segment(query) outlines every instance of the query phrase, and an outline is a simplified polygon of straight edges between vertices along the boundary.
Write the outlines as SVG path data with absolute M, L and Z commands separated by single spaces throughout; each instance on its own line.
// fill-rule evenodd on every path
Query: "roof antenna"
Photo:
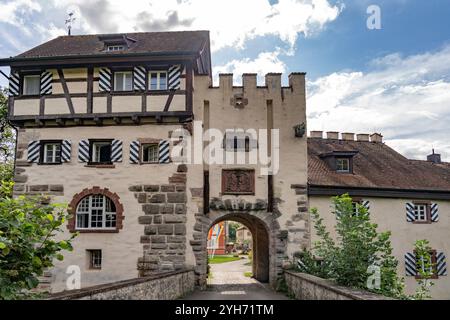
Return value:
M 65 20 L 65 24 L 67 28 L 68 32 L 68 35 L 71 36 L 72 23 L 77 19 L 74 16 L 74 12 L 69 12 L 68 15 L 69 16 L 68 19 Z

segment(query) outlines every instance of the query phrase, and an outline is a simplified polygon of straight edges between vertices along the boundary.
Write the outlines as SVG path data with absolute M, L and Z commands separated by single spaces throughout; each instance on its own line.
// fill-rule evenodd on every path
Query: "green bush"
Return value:
M 354 204 L 348 194 L 336 197 L 332 198 L 337 222 L 335 228 L 337 236 L 337 242 L 332 238 L 324 225 L 323 220 L 315 208 L 311 210 L 315 230 L 320 240 L 315 243 L 311 251 L 305 251 L 299 254 L 297 267 L 300 271 L 312 274 L 322 278 L 331 279 L 340 285 L 367 290 L 390 297 L 406 299 L 418 299 L 426 297 L 426 292 L 409 297 L 404 294 L 404 279 L 400 279 L 397 274 L 397 268 L 398 262 L 392 254 L 392 246 L 390 240 L 391 232 L 377 233 L 377 224 L 371 223 L 369 213 L 364 206 L 356 204 L 356 215 Z M 380 282 L 378 288 L 368 287 L 368 281 L 373 274 L 372 267 L 380 268 Z M 420 290 L 426 290 L 425 286 L 420 284 Z M 423 242 L 418 242 L 415 246 L 423 245 Z M 421 250 L 421 255 L 427 250 Z
M 55 240 L 55 236 L 60 232 L 68 216 L 66 206 L 57 204 L 41 205 L 42 198 L 36 197 L 26 197 L 22 196 L 15 198 L 9 197 L 13 183 L 2 183 L 0 203 L 0 299 L 20 299 L 32 297 L 31 289 L 36 288 L 39 282 L 38 277 L 43 275 L 44 271 L 53 266 L 54 259 L 63 260 L 62 250 L 72 250 L 71 240 L 77 235 L 75 234 L 67 240 Z

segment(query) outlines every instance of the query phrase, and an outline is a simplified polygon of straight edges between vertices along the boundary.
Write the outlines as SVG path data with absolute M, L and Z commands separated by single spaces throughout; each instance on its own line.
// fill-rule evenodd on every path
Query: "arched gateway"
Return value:
M 273 214 L 265 211 L 241 211 L 225 210 L 223 211 L 212 211 L 198 219 L 197 223 L 201 223 L 202 227 L 201 252 L 206 254 L 196 254 L 196 269 L 198 277 L 198 285 L 202 287 L 206 286 L 207 270 L 207 238 L 208 230 L 214 225 L 225 220 L 229 220 L 241 223 L 249 229 L 253 237 L 253 271 L 254 278 L 262 282 L 268 282 L 273 287 L 275 287 L 278 279 L 282 272 L 282 261 L 286 249 L 287 241 L 280 230 L 280 226 Z

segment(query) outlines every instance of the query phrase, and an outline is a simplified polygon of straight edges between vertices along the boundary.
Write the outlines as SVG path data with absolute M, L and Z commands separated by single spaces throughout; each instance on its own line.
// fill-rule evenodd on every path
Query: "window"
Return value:
M 243 151 L 248 152 L 256 147 L 256 140 L 253 139 L 252 140 L 250 136 L 243 133 L 226 133 L 224 139 L 224 147 L 226 151 Z
M 89 262 L 89 269 L 101 269 L 102 265 L 102 251 L 97 249 L 95 250 L 87 250 Z
M 91 161 L 92 163 L 109 164 L 111 163 L 111 142 L 107 141 L 99 141 L 95 142 L 95 141 L 91 143 Z
M 124 72 L 115 72 L 114 75 L 114 90 L 117 91 L 130 91 L 132 90 L 133 78 L 132 73 L 131 71 L 128 71 Z
M 23 94 L 26 95 L 39 95 L 40 93 L 40 75 L 31 75 L 27 76 L 24 76 L 23 83 Z
M 157 163 L 159 159 L 159 148 L 158 144 L 143 144 L 142 147 L 142 162 L 145 163 Z
M 114 202 L 109 198 L 101 194 L 96 194 L 85 197 L 81 200 L 77 207 L 76 214 L 76 225 L 77 229 L 110 229 L 116 227 L 116 208 Z
M 416 258 L 417 260 L 418 267 L 424 272 L 431 272 L 436 279 L 438 275 L 436 264 L 437 259 L 437 255 L 435 250 L 431 250 L 429 253 L 431 259 L 429 267 L 428 265 L 428 270 L 426 270 L 426 264 L 427 264 L 423 256 Z M 420 275 L 418 271 L 416 278 L 420 278 Z
M 149 73 L 149 77 L 150 81 L 149 82 L 149 89 L 152 90 L 167 90 L 167 72 L 165 71 L 153 71 Z
M 43 146 L 43 151 L 42 155 L 41 162 L 45 164 L 60 164 L 61 162 L 61 143 L 59 142 L 53 142 L 51 143 L 44 143 Z
M 430 218 L 430 205 L 426 203 L 415 203 L 414 206 L 414 210 L 415 222 L 418 223 L 429 223 L 431 219 Z
M 349 173 L 350 171 L 350 160 L 347 158 L 337 158 L 336 161 L 336 171 L 342 173 Z
M 107 51 L 111 52 L 116 51 L 120 51 L 124 50 L 124 46 L 122 45 L 111 45 L 107 47 Z

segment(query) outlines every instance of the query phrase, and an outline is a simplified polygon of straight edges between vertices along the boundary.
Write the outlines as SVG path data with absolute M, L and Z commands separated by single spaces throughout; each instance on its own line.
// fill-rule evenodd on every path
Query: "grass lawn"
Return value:
M 209 258 L 209 263 L 212 264 L 216 264 L 223 263 L 240 260 L 241 259 L 240 257 L 236 257 L 229 255 L 216 255 L 212 258 Z

